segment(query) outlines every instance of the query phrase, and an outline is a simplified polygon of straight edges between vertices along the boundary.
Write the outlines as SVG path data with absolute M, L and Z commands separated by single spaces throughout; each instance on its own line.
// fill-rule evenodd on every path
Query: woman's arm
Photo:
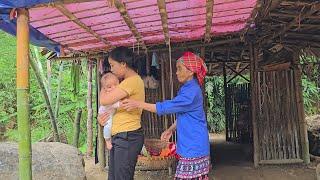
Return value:
M 138 101 L 130 99 L 126 99 L 121 102 L 122 105 L 120 106 L 128 111 L 130 111 L 137 108 L 143 109 L 147 111 L 156 113 L 156 105 L 154 104 L 144 102 L 140 101 Z
M 156 113 L 159 115 L 172 114 L 176 113 L 189 111 L 194 108 L 195 104 L 193 104 L 193 99 L 194 101 L 195 96 L 193 93 L 185 94 L 187 93 L 182 93 L 177 96 L 173 99 L 172 100 L 168 100 L 161 102 L 156 103 L 158 104 L 152 104 L 134 100 L 130 99 L 126 99 L 122 101 L 122 107 L 128 111 L 133 110 L 131 109 L 139 108 L 152 112 Z
M 105 91 L 101 91 L 100 94 L 100 104 L 103 105 L 111 105 L 124 98 L 128 96 L 128 93 L 120 88 L 116 87 L 118 88 L 113 89 L 110 93 L 106 93 Z

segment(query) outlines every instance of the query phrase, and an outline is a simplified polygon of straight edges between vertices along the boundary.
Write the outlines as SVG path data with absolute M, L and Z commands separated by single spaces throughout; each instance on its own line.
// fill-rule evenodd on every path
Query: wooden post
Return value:
M 226 136 L 226 141 L 230 140 L 229 139 L 228 137 L 229 131 L 228 117 L 227 113 L 228 115 L 227 99 L 227 79 L 226 70 L 225 63 L 223 63 L 223 69 L 224 85 L 224 90 L 225 98 L 224 96 L 225 104 L 225 122 L 226 128 L 225 126 Z
M 74 131 L 73 136 L 73 146 L 77 148 L 78 148 L 79 140 L 80 126 L 80 122 L 82 113 L 82 109 L 80 107 L 77 111 L 76 116 L 74 121 L 73 130 Z
M 98 126 L 98 143 L 98 159 L 101 170 L 102 169 L 106 166 L 105 146 L 105 140 L 103 134 L 103 126 L 102 126 L 98 123 L 97 122 Z M 97 103 L 97 111 L 98 113 L 99 105 L 99 101 L 100 83 L 100 77 L 99 66 L 101 62 L 102 64 L 102 60 L 97 60 L 96 67 L 96 79 L 97 95 L 97 99 L 96 97 Z
M 305 115 L 302 92 L 301 74 L 301 70 L 299 64 L 299 56 L 298 51 L 295 51 L 293 56 L 294 72 L 295 96 L 296 95 L 297 110 L 299 121 L 299 128 L 300 134 L 301 148 L 302 158 L 304 162 L 304 163 L 309 164 L 310 162 L 309 146 L 307 130 L 307 123 L 305 119 Z
M 93 150 L 93 117 L 92 100 L 92 65 L 93 67 L 91 60 L 88 60 L 88 67 L 87 82 L 88 86 L 87 97 L 87 156 L 92 156 Z
M 259 161 L 260 149 L 258 135 L 258 126 L 256 109 L 256 105 L 257 101 L 256 102 L 257 96 L 257 86 L 259 86 L 259 84 L 257 84 L 257 73 L 258 55 L 257 48 L 254 48 L 252 43 L 251 42 L 249 46 L 250 54 L 250 78 L 251 84 L 251 113 L 253 130 L 254 156 L 254 166 L 257 167 L 258 167 Z
M 31 138 L 30 124 L 29 113 L 29 28 L 28 24 L 29 18 L 29 13 L 27 9 L 18 9 L 17 26 L 17 73 L 16 81 L 17 99 L 17 115 L 19 138 L 19 180 L 32 180 L 32 161 Z

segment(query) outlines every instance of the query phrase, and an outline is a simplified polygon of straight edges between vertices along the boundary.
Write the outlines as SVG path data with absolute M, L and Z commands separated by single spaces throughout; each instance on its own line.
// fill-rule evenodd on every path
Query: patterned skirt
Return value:
M 210 156 L 203 156 L 205 157 L 195 158 L 185 158 L 181 157 L 179 160 L 177 167 L 175 176 L 175 180 L 189 179 L 202 180 L 206 180 L 210 179 L 208 177 L 210 166 Z

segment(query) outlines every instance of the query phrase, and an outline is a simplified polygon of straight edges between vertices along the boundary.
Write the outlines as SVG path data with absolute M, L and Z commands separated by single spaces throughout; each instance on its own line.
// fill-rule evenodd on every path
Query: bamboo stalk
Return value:
M 114 0 L 115 6 L 117 8 L 128 27 L 131 31 L 134 36 L 141 47 L 146 50 L 147 48 L 142 37 L 140 33 L 136 27 L 134 23 L 130 17 L 126 7 L 124 3 L 119 0 Z
M 57 92 L 56 98 L 55 111 L 55 119 L 58 119 L 59 110 L 60 94 L 61 88 L 61 84 L 63 72 L 63 63 L 61 60 L 59 67 L 58 83 Z
M 88 77 L 87 83 L 88 87 L 87 96 L 87 152 L 87 156 L 92 156 L 93 150 L 93 117 L 92 100 L 92 73 L 93 65 L 91 61 L 88 61 L 88 70 L 87 79 Z
M 105 149 L 105 140 L 103 134 L 103 126 L 101 126 L 98 122 L 97 124 L 98 133 L 97 137 L 98 135 L 97 141 L 98 139 L 97 146 L 98 146 L 97 149 L 98 159 L 100 168 L 102 169 L 106 166 L 107 162 L 105 161 L 109 159 L 107 158 L 106 160 Z M 100 83 L 100 77 L 99 66 L 98 66 L 102 60 L 100 59 L 98 59 L 96 65 L 96 99 L 97 105 L 96 109 L 98 113 L 99 105 L 99 101 Z
M 225 113 L 226 111 L 225 121 L 226 137 L 226 141 L 229 141 L 229 121 L 228 108 L 227 97 L 229 97 L 227 87 L 227 80 L 226 71 L 225 62 L 223 65 L 223 70 L 224 86 L 224 92 L 225 98 L 224 96 L 225 104 Z
M 30 62 L 32 69 L 33 69 L 37 79 L 39 85 L 45 100 L 49 115 L 51 123 L 53 134 L 54 139 L 56 142 L 60 142 L 60 140 L 57 125 L 56 119 L 53 110 L 52 105 L 50 99 L 49 94 L 47 94 L 47 92 L 45 88 L 44 81 L 41 76 L 37 65 L 34 58 L 31 58 Z
M 49 60 L 47 60 L 47 80 L 48 84 L 47 88 L 49 100 L 51 105 L 53 104 L 52 102 L 52 98 L 51 83 L 51 78 L 52 72 L 51 61 Z
M 99 40 L 108 46 L 108 48 L 113 48 L 113 44 L 112 46 L 108 41 L 103 38 L 98 34 L 92 30 L 92 29 L 82 22 L 72 13 L 62 4 L 60 3 L 56 3 L 55 6 L 61 13 L 72 21 L 83 29 L 87 32 L 92 35 Z
M 38 47 L 34 46 L 33 50 L 34 52 L 35 57 L 34 61 L 35 60 L 37 64 L 37 66 L 39 69 L 39 70 L 41 77 L 43 80 L 47 93 L 49 92 L 48 89 L 48 82 L 45 76 L 45 75 L 42 65 L 40 61 L 40 53 Z
M 158 7 L 161 19 L 163 32 L 165 37 L 165 40 L 166 44 L 169 44 L 170 42 L 169 30 L 168 25 L 168 15 L 166 9 L 166 5 L 165 0 L 157 0 Z
M 82 109 L 78 108 L 80 109 L 77 110 L 76 117 L 74 120 L 73 131 L 74 129 L 73 138 L 73 146 L 77 148 L 78 148 L 79 141 L 80 127 L 80 122 L 82 113 Z
M 17 69 L 16 76 L 17 106 L 17 115 L 19 138 L 19 179 L 28 180 L 32 180 L 32 164 L 31 135 L 29 115 L 29 28 L 28 24 L 29 18 L 29 14 L 27 9 L 18 9 L 17 26 Z
M 205 35 L 204 37 L 206 42 L 209 42 L 211 39 L 211 35 L 210 37 L 212 24 L 213 9 L 214 1 L 212 0 L 207 0 L 206 3 L 206 20 Z

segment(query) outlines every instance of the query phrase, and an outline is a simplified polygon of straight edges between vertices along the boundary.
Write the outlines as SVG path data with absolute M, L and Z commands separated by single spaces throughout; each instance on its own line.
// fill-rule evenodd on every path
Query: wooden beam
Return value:
M 79 59 L 99 59 L 103 58 L 107 56 L 106 54 L 97 54 L 95 55 L 85 55 L 70 57 L 57 57 L 52 59 L 52 60 L 57 61 L 69 61 Z
M 115 6 L 118 10 L 120 13 L 122 17 L 133 34 L 140 46 L 145 50 L 147 49 L 147 48 L 143 40 L 141 35 L 136 27 L 134 23 L 130 17 L 126 8 L 124 4 L 119 0 L 114 0 Z
M 112 46 L 107 40 L 103 38 L 98 34 L 95 32 L 89 27 L 82 22 L 63 5 L 61 4 L 57 4 L 57 3 L 53 6 L 57 9 L 68 18 L 73 22 L 82 28 L 87 32 L 91 34 L 99 40 L 108 46 L 108 47 L 113 48 L 113 44 Z
M 195 42 L 187 43 L 179 43 L 172 45 L 172 50 L 182 49 L 191 48 L 208 47 L 212 47 L 225 44 L 232 43 L 237 43 L 241 42 L 241 39 L 237 37 L 230 39 L 224 39 L 218 40 L 208 43 L 206 43 L 204 44 L 199 41 Z M 149 50 L 147 51 L 152 52 L 166 51 L 169 49 L 165 47 L 162 48 L 153 48 L 155 49 L 149 48 Z M 182 46 L 177 46 L 180 45 Z
M 65 5 L 75 3 L 91 2 L 93 1 L 91 0 L 57 0 L 53 2 L 63 4 Z M 44 3 L 38 4 L 32 7 L 33 8 L 49 7 L 52 7 L 53 6 L 52 2 L 48 3 Z M 104 0 L 100 0 L 101 1 L 106 1 Z M 96 1 L 100 1 L 98 0 L 96 0 Z
M 169 30 L 168 25 L 168 17 L 167 13 L 166 8 L 165 0 L 157 0 L 158 7 L 161 18 L 162 26 L 165 39 L 166 44 L 168 45 L 170 42 Z
M 269 16 L 274 17 L 282 17 L 289 18 L 293 18 L 297 17 L 297 14 L 290 14 L 275 12 L 273 12 L 269 14 L 271 15 Z M 305 19 L 320 19 L 320 17 L 316 15 L 309 15 L 311 16 L 306 16 Z
M 288 32 L 285 34 L 285 38 L 286 36 L 290 36 L 298 38 L 302 38 L 306 40 L 309 39 L 316 40 L 320 40 L 320 35 L 313 34 L 309 34 L 294 32 Z M 320 28 L 320 23 L 319 26 Z
M 212 0 L 207 0 L 206 3 L 206 24 L 205 37 L 204 35 L 205 42 L 209 42 L 211 39 L 211 31 L 212 23 L 213 11 L 213 7 L 214 1 Z
M 312 15 L 316 12 L 320 10 L 320 2 L 316 2 L 310 7 L 308 11 L 303 14 L 299 15 L 298 16 L 294 18 L 294 20 L 286 24 L 285 24 L 283 28 L 276 32 L 271 36 L 269 36 L 265 38 L 260 39 L 259 42 L 263 43 L 271 39 L 277 38 L 278 37 L 283 34 L 291 28 L 297 24 L 302 21 L 307 17 Z

